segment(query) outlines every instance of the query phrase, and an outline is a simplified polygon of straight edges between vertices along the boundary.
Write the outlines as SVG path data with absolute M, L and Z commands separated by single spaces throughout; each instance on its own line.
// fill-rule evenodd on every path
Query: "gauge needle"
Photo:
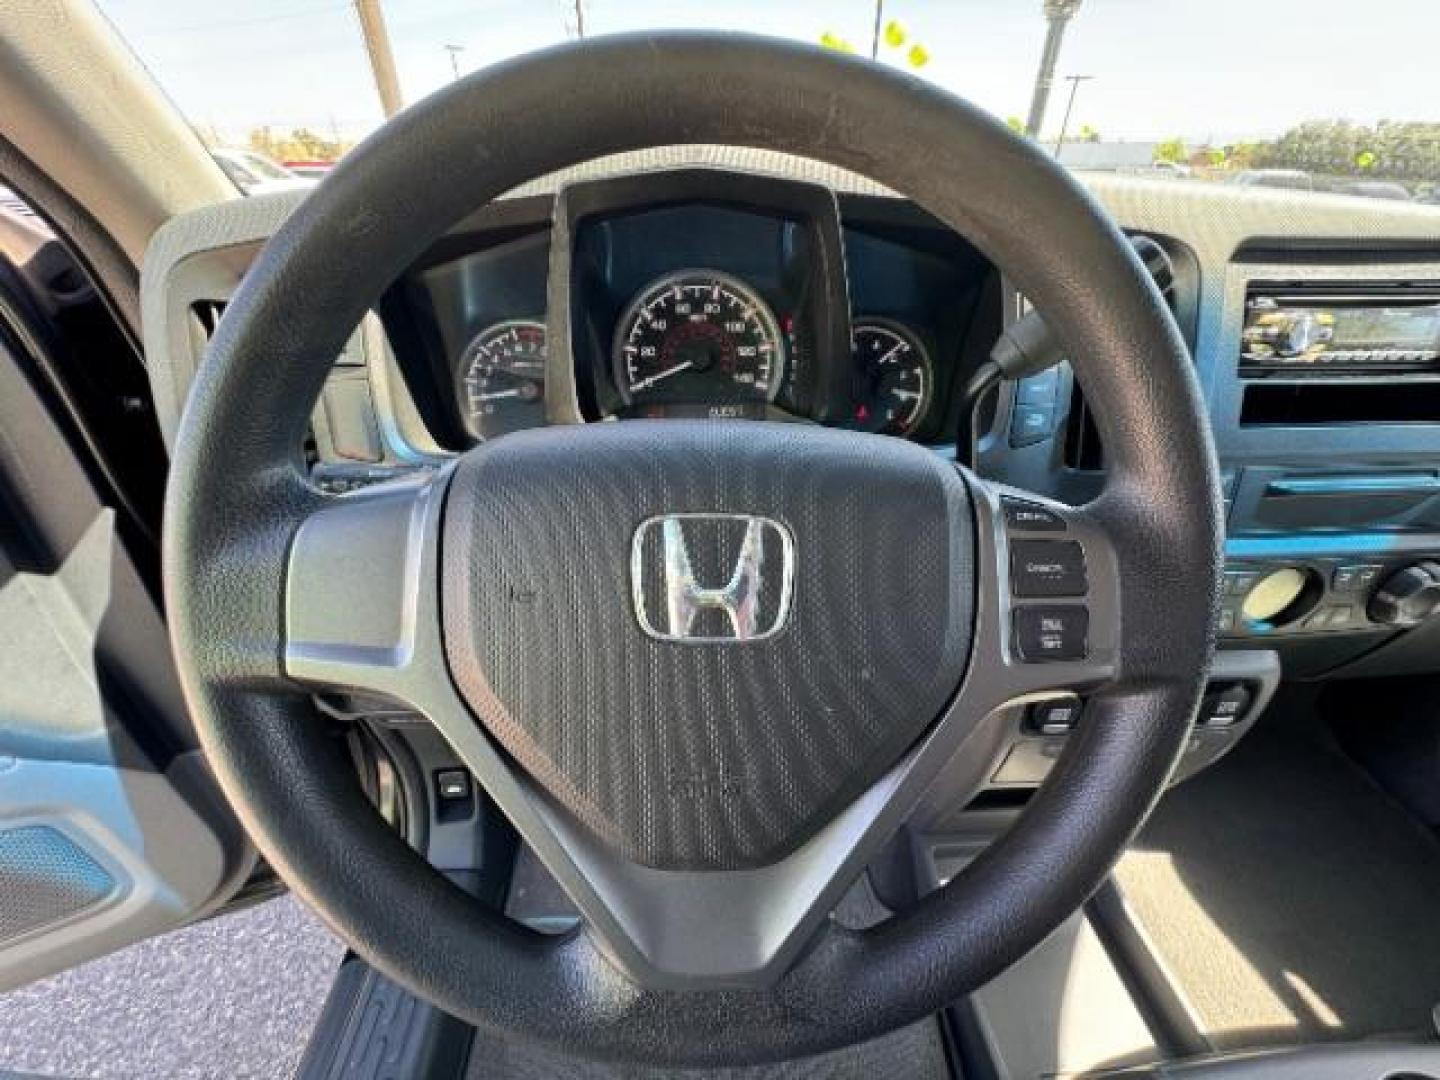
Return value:
M 921 393 L 917 392 L 900 389 L 891 389 L 891 395 L 902 400 L 917 400 L 921 398 Z
M 474 400 L 479 401 L 489 401 L 521 397 L 526 392 L 518 388 L 504 390 L 474 395 Z
M 639 381 L 631 385 L 630 389 L 632 393 L 652 387 L 659 382 L 694 366 L 692 361 L 684 361 Z

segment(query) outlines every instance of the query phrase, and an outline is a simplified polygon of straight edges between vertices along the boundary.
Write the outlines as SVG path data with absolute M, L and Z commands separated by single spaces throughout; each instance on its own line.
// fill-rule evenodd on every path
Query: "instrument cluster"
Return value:
M 571 423 L 633 418 L 760 419 L 815 423 L 936 443 L 953 442 L 963 371 L 992 344 L 1000 316 L 983 317 L 998 278 L 992 265 L 952 233 L 918 222 L 869 222 L 838 207 L 833 194 L 805 185 L 742 176 L 746 201 L 718 197 L 713 185 L 738 179 L 680 175 L 614 189 L 601 184 L 557 196 L 549 230 L 450 252 L 419 269 L 416 294 L 434 318 L 428 340 L 442 352 L 433 365 L 446 373 L 456 449 L 558 419 Z M 565 362 L 555 363 L 551 337 L 564 336 Z
M 769 415 L 786 376 L 788 338 L 765 303 L 739 281 L 711 270 L 664 277 L 636 297 L 620 324 L 612 352 L 614 384 L 629 416 L 761 419 Z M 483 328 L 462 351 L 456 370 L 456 395 L 467 429 L 478 441 L 545 424 L 546 327 L 537 319 L 510 319 Z M 895 436 L 910 436 L 928 418 L 935 380 L 931 358 L 919 332 L 894 319 L 865 317 L 854 321 L 845 413 L 831 425 Z

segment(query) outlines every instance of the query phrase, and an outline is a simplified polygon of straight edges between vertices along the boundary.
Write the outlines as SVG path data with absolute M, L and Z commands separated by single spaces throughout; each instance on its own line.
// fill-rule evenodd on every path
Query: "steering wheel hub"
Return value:
M 743 869 L 785 857 L 886 772 L 944 709 L 965 670 L 974 604 L 971 515 L 966 487 L 955 468 L 909 442 L 803 426 L 726 422 L 637 421 L 591 429 L 554 429 L 501 439 L 467 454 L 451 478 L 442 544 L 443 606 L 448 664 L 467 702 L 492 735 L 552 797 L 616 850 L 648 867 L 692 870 Z

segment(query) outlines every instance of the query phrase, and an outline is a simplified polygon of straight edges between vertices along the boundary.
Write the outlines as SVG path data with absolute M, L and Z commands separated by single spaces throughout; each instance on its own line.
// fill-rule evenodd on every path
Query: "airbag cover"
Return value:
M 558 802 L 611 847 L 643 865 L 666 869 L 741 869 L 770 863 L 788 854 L 891 767 L 940 714 L 956 691 L 967 661 L 974 608 L 973 527 L 967 489 L 953 466 L 904 441 L 786 423 L 635 421 L 518 433 L 477 448 L 460 461 L 450 483 L 442 543 L 442 601 L 448 663 L 464 698 L 494 738 Z M 737 642 L 728 612 L 703 603 L 687 627 L 670 625 L 663 530 L 646 522 L 685 514 L 680 531 L 697 588 L 719 589 L 734 576 L 750 517 L 771 521 L 756 533 L 762 561 L 753 639 Z M 780 609 L 786 546 L 793 572 L 787 613 Z M 663 640 L 687 629 L 692 640 Z

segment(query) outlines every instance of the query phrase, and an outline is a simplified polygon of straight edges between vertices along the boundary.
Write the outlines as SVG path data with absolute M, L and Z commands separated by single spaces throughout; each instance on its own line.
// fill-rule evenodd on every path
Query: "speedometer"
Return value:
M 715 271 L 697 270 L 664 276 L 641 291 L 619 320 L 614 346 L 615 379 L 622 395 L 631 406 L 666 405 L 706 407 L 710 415 L 743 415 L 744 407 L 772 402 L 781 386 L 785 360 L 783 342 L 775 317 L 763 300 L 747 285 L 735 278 Z

